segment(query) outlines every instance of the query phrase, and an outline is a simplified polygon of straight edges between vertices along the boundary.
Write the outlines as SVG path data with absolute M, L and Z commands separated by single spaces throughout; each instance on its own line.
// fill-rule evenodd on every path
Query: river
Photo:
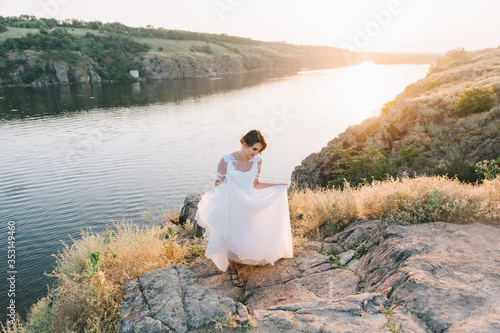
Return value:
M 92 228 L 95 233 L 117 221 L 124 219 L 140 224 L 148 223 L 141 217 L 141 212 L 148 211 L 155 217 L 163 210 L 181 208 L 186 194 L 207 192 L 213 185 L 217 164 L 222 155 L 239 149 L 239 138 L 250 129 L 260 129 L 267 138 L 268 146 L 262 155 L 263 163 L 261 182 L 289 182 L 292 171 L 310 153 L 318 151 L 346 128 L 378 114 L 383 104 L 393 99 L 409 84 L 425 76 L 429 65 L 379 65 L 364 63 L 359 65 L 334 69 L 307 71 L 287 75 L 273 76 L 259 74 L 216 79 L 117 84 L 94 86 L 87 85 L 32 88 L 0 88 L 0 228 L 1 282 L 10 275 L 7 265 L 8 223 L 15 226 L 15 272 L 16 310 L 24 315 L 33 302 L 46 295 L 49 281 L 44 272 L 51 272 L 56 260 L 51 255 L 63 249 L 62 241 L 71 244 L 71 237 L 78 240 L 82 229 Z M 2 283 L 0 287 L 1 320 L 5 322 L 5 311 L 8 300 L 8 284 Z

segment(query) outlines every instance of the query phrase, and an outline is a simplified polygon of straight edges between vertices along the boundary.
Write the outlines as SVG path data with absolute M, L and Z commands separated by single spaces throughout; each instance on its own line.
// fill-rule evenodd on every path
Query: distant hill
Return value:
M 29 85 L 77 83 L 86 82 L 95 83 L 119 81 L 136 81 L 128 72 L 133 69 L 138 70 L 140 78 L 147 80 L 215 77 L 219 76 L 264 71 L 296 71 L 306 68 L 311 69 L 339 67 L 356 64 L 365 61 L 373 61 L 377 63 L 432 63 L 437 57 L 433 55 L 359 53 L 333 47 L 294 45 L 278 42 L 266 42 L 222 34 L 213 34 L 149 27 L 143 28 L 129 27 L 119 23 L 103 23 L 99 21 L 88 22 L 72 19 L 62 21 L 25 15 L 17 17 L 0 17 L 0 85 Z
M 353 186 L 373 179 L 382 180 L 386 175 L 399 176 L 406 172 L 410 175 L 433 174 L 457 176 L 459 180 L 469 182 L 481 181 L 489 173 L 499 173 L 500 167 L 500 47 L 474 52 L 467 52 L 462 49 L 453 50 L 440 57 L 435 64 L 431 66 L 426 77 L 409 86 L 392 101 L 385 104 L 379 116 L 370 118 L 357 125 L 352 126 L 332 140 L 319 152 L 313 153 L 303 160 L 301 165 L 295 168 L 292 177 L 299 187 L 344 187 L 344 178 Z

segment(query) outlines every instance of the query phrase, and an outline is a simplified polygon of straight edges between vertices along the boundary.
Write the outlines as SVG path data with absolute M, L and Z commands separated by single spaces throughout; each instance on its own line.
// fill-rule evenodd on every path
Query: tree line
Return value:
M 192 40 L 212 42 L 223 42 L 239 44 L 258 45 L 263 42 L 243 37 L 231 36 L 224 34 L 214 34 L 161 28 L 155 28 L 150 25 L 143 27 L 130 27 L 118 22 L 108 23 L 104 23 L 100 21 L 85 21 L 77 19 L 71 19 L 59 20 L 52 18 L 39 18 L 29 15 L 21 15 L 19 16 L 10 16 L 6 17 L 0 16 L 0 25 L 23 28 L 52 29 L 57 27 L 64 28 L 86 28 L 98 31 L 104 33 L 114 33 L 132 37 L 170 39 L 175 40 Z

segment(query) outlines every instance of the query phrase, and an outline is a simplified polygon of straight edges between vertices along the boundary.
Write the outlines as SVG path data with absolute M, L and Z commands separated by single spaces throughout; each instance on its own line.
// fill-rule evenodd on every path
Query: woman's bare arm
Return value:
M 273 186 L 280 185 L 289 185 L 285 183 L 268 183 L 260 182 L 257 178 L 254 182 L 254 188 L 259 189 L 261 189 Z

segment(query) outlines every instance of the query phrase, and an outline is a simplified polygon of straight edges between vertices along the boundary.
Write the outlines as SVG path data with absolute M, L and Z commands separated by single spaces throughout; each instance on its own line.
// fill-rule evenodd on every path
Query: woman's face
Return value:
M 263 145 L 259 142 L 258 142 L 250 146 L 245 143 L 243 149 L 244 152 L 246 156 L 250 159 L 252 158 L 259 153 L 260 153 L 263 147 Z

